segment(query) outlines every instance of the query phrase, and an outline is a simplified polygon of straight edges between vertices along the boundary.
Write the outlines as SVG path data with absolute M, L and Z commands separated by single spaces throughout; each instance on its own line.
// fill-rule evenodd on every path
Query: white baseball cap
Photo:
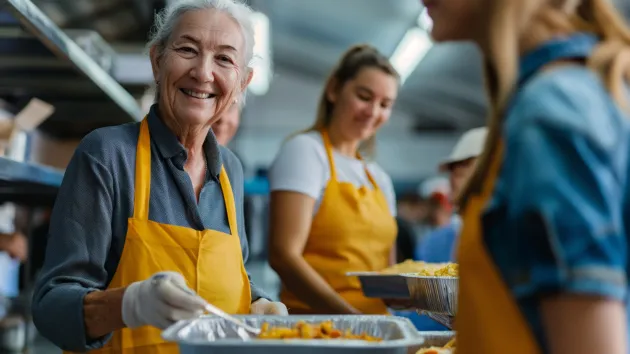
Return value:
M 472 129 L 463 134 L 453 149 L 450 156 L 439 165 L 439 170 L 444 171 L 448 169 L 449 165 L 458 162 L 464 161 L 468 159 L 477 157 L 482 154 L 487 134 L 487 127 L 481 127 Z

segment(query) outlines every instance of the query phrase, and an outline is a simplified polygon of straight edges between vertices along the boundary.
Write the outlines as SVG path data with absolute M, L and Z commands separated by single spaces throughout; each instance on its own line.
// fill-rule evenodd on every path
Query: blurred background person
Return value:
M 413 223 L 419 223 L 426 219 L 428 212 L 427 200 L 417 193 L 413 192 L 408 192 L 401 195 L 397 198 L 397 217 L 406 221 Z
M 429 178 L 420 183 L 416 191 L 403 193 L 397 200 L 397 222 L 398 226 L 397 249 L 398 247 L 397 260 L 400 262 L 409 259 L 413 259 L 415 250 L 420 241 L 427 235 L 437 228 L 447 224 L 452 214 L 452 207 L 450 201 L 450 190 L 448 180 L 439 176 Z
M 630 209 L 630 135 L 628 83 L 630 76 L 630 28 L 609 0 L 434 1 L 424 0 L 434 24 L 431 35 L 438 41 L 473 40 L 484 54 L 490 112 L 488 142 L 475 171 L 459 198 L 463 224 L 457 257 L 460 267 L 457 325 L 457 353 L 499 353 L 526 354 L 534 353 L 575 354 L 599 352 L 613 354 L 629 353 L 628 265 Z
M 399 76 L 387 58 L 370 45 L 359 45 L 351 48 L 344 54 L 326 82 L 320 100 L 316 121 L 312 128 L 291 138 L 285 142 L 272 165 L 269 176 L 271 189 L 270 264 L 282 280 L 281 300 L 289 307 L 292 313 L 335 314 L 388 314 L 386 306 L 380 299 L 364 297 L 358 278 L 345 276 L 348 271 L 378 271 L 395 262 L 395 244 L 397 232 L 394 190 L 390 177 L 372 160 L 377 132 L 388 120 L 398 92 Z
M 229 145 L 237 134 L 240 123 L 241 107 L 239 102 L 237 100 L 230 108 L 226 110 L 218 121 L 212 124 L 211 128 L 219 145 L 229 147 Z M 246 221 L 251 218 L 250 217 L 253 207 L 251 198 L 245 197 L 243 201 L 244 215 L 245 232 L 248 243 L 248 245 L 251 245 L 251 235 L 253 232 L 250 225 L 251 223 Z M 244 172 L 247 170 L 240 155 L 236 151 L 231 150 L 234 154 L 242 163 Z
M 447 178 L 440 176 L 434 176 L 426 179 L 421 182 L 418 187 L 418 193 L 424 201 L 425 213 L 423 219 L 418 222 L 414 223 L 414 227 L 416 235 L 416 245 L 425 237 L 434 230 L 442 226 L 447 223 L 450 216 L 451 208 L 450 202 L 451 196 L 450 184 Z
M 457 208 L 452 206 L 444 193 L 436 191 L 433 204 L 437 204 L 436 218 L 441 219 L 438 223 L 442 225 L 429 233 L 418 242 L 414 251 L 414 260 L 436 263 L 455 262 L 455 249 L 461 226 L 461 219 L 457 212 Z M 474 171 L 479 156 L 483 150 L 487 134 L 487 128 L 481 127 L 470 130 L 463 134 L 454 147 L 449 157 L 440 164 L 439 171 L 448 173 L 451 194 L 451 198 L 455 204 L 457 197 Z M 398 315 L 409 318 L 420 331 L 439 331 L 448 330 L 446 327 L 427 316 L 408 311 L 398 313 Z
M 452 198 L 456 202 L 458 196 L 474 171 L 479 156 L 483 150 L 487 134 L 487 128 L 481 127 L 470 130 L 463 135 L 453 149 L 451 154 L 439 167 L 440 172 L 448 173 Z M 422 261 L 439 263 L 454 261 L 454 249 L 461 224 L 461 219 L 457 212 L 453 213 L 449 204 L 448 206 L 443 206 L 439 217 L 441 226 L 428 234 L 418 243 L 414 259 Z M 445 197 L 439 197 L 441 204 L 446 205 Z
M 8 298 L 14 298 L 19 295 L 20 287 L 20 265 L 26 261 L 28 257 L 28 241 L 25 235 L 19 232 L 14 232 L 10 233 L 0 233 L 0 322 L 9 313 L 13 310 Z M 4 348 L 0 344 L 0 351 Z
M 240 107 L 238 102 L 232 105 L 222 116 L 217 122 L 213 123 L 212 128 L 218 143 L 223 146 L 227 146 L 232 140 L 236 134 L 238 130 L 240 123 Z
M 397 242 L 397 262 L 402 262 L 405 260 L 413 258 L 417 242 L 417 235 L 415 226 L 424 223 L 427 217 L 428 211 L 428 202 L 418 194 L 413 192 L 408 192 L 397 198 L 397 214 L 396 218 L 398 230 Z
M 18 260 L 22 262 L 25 261 L 28 255 L 28 249 L 27 238 L 23 234 L 19 232 L 7 234 L 0 234 L 0 252 L 5 252 L 12 258 Z
M 436 229 L 438 229 L 449 223 L 452 217 L 453 209 L 450 199 L 450 194 L 439 191 L 431 194 L 427 200 L 428 211 L 424 223 L 427 228 L 421 236 L 421 240 Z

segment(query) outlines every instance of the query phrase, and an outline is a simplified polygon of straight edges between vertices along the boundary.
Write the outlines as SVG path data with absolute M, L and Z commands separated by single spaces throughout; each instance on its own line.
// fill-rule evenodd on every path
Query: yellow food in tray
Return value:
M 455 353 L 454 349 L 436 347 L 433 347 L 429 348 L 425 348 L 420 350 L 415 354 L 453 354 Z
M 328 321 L 317 324 L 309 324 L 303 321 L 299 321 L 292 327 L 273 327 L 267 323 L 263 323 L 261 327 L 261 333 L 257 339 L 290 339 L 321 340 L 333 339 L 342 340 L 362 340 L 372 342 L 381 342 L 382 338 L 371 336 L 365 333 L 358 334 L 354 334 L 349 330 L 343 331 L 334 328 L 332 321 Z
M 405 261 L 394 265 L 381 271 L 382 274 L 414 274 L 424 276 L 449 277 L 458 277 L 458 265 L 455 263 L 430 263 L 419 261 L 407 260 Z
M 396 264 L 392 266 L 381 271 L 381 273 L 386 274 L 395 274 L 412 273 L 416 273 L 427 267 L 428 263 L 420 261 L 406 260 L 404 262 Z
M 416 352 L 416 354 L 454 354 L 455 352 L 455 338 L 453 338 L 443 347 L 439 347 L 423 348 Z
M 458 264 L 452 263 L 447 264 L 434 267 L 427 267 L 417 272 L 417 275 L 425 276 L 446 277 L 458 277 Z

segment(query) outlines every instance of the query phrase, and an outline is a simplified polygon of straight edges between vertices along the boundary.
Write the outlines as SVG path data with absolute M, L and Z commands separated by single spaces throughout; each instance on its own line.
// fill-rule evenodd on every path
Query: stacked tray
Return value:
M 386 299 L 409 299 L 412 306 L 418 313 L 425 314 L 444 325 L 452 329 L 453 319 L 457 312 L 458 282 L 458 277 L 449 277 L 423 276 L 415 274 L 384 274 L 376 272 L 354 272 L 346 275 L 358 277 L 362 285 L 364 295 L 368 297 Z
M 457 311 L 458 297 L 458 277 L 438 277 L 411 275 L 406 275 L 405 277 L 409 292 L 414 305 L 417 309 L 436 314 L 451 316 L 455 316 Z
M 356 276 L 360 280 L 363 292 L 365 296 L 373 298 L 394 299 L 410 299 L 410 293 L 406 278 L 403 274 L 385 274 L 377 272 L 351 272 L 346 274 L 348 276 Z
M 420 345 L 410 347 L 408 354 L 414 354 L 421 349 L 429 348 L 434 347 L 443 347 L 449 343 L 455 336 L 455 332 L 451 331 L 429 331 L 425 332 L 419 332 L 419 334 L 426 340 Z
M 327 321 L 332 321 L 335 328 L 344 331 L 349 329 L 354 333 L 364 333 L 384 339 L 380 342 L 372 342 L 357 340 L 293 340 L 260 340 L 247 336 L 234 325 L 214 316 L 205 316 L 197 319 L 179 322 L 164 331 L 162 335 L 165 340 L 178 343 L 181 354 L 228 354 L 251 353 L 296 354 L 316 353 L 337 354 L 367 352 L 377 354 L 406 354 L 409 347 L 419 347 L 423 343 L 424 339 L 409 320 L 388 316 L 324 316 L 236 316 L 249 324 L 259 328 L 264 323 L 268 323 L 272 326 L 292 327 L 299 321 L 304 321 L 311 324 L 317 324 Z

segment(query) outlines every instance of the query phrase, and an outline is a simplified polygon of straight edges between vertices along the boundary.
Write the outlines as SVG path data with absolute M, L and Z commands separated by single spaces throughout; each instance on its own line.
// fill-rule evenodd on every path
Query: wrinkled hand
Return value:
M 288 309 L 283 303 L 279 302 L 272 302 L 266 299 L 262 298 L 251 304 L 250 309 L 250 314 L 259 315 L 284 315 L 282 316 L 288 315 Z
M 123 296 L 122 313 L 123 321 L 127 327 L 132 328 L 148 325 L 163 329 L 178 321 L 197 317 L 203 313 L 205 301 L 187 286 L 185 279 L 181 274 L 174 272 L 161 272 L 155 274 L 147 280 L 133 283 L 127 287 Z
M 18 260 L 23 262 L 27 259 L 28 255 L 28 249 L 27 238 L 22 234 L 16 231 L 16 233 L 5 235 L 0 235 L 0 251 L 6 251 L 10 257 Z

